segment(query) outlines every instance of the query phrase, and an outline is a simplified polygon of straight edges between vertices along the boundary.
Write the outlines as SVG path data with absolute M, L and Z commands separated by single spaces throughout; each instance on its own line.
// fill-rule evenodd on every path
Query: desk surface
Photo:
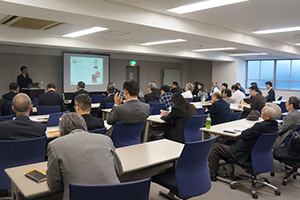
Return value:
M 124 174 L 134 171 L 139 170 L 172 161 L 178 159 L 184 146 L 183 144 L 164 139 L 161 140 L 130 146 L 116 149 L 116 151 L 119 156 L 123 166 Z M 34 168 L 41 170 L 47 170 L 47 161 L 39 163 L 6 169 L 4 170 L 8 175 L 12 181 L 22 194 L 27 198 L 35 198 L 49 195 L 56 193 L 50 190 L 46 182 L 36 183 L 29 179 L 24 176 L 24 173 Z
M 211 129 L 201 128 L 199 129 L 202 131 L 215 134 L 221 135 L 225 136 L 236 137 L 240 136 L 242 131 L 253 126 L 256 123 L 262 121 L 262 119 L 261 119 L 257 121 L 252 121 L 244 119 L 239 119 L 241 120 L 238 120 L 230 122 L 220 124 L 211 126 Z M 225 129 L 238 130 L 236 133 L 230 133 L 224 132 Z
M 39 115 L 29 116 L 29 118 L 33 121 L 42 123 L 46 123 L 47 122 L 49 118 L 49 114 L 45 114 L 47 115 Z
M 158 123 L 166 123 L 166 121 L 162 120 L 160 115 L 150 115 L 147 119 L 147 121 Z

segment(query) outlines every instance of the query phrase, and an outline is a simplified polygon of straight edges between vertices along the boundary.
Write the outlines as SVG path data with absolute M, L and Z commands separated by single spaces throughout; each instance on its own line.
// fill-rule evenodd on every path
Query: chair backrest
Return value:
M 60 112 L 54 113 L 50 113 L 49 118 L 46 124 L 47 127 L 56 126 L 60 125 L 59 124 L 59 120 L 63 114 L 70 112 L 68 111 L 64 112 Z
M 94 199 L 117 200 L 149 200 L 149 192 L 151 180 L 152 179 L 148 178 L 147 179 L 130 182 L 119 183 L 115 184 L 92 185 L 69 184 L 70 200 L 79 200 Z
M 209 92 L 208 95 L 206 99 L 206 101 L 210 101 L 212 98 Z
M 202 140 L 202 131 L 198 130 L 201 128 L 202 128 L 205 121 L 207 117 L 207 115 L 192 115 L 189 119 L 185 127 L 184 132 L 184 139 L 185 143 L 189 142 L 200 141 Z
M 37 114 L 40 115 L 48 114 L 53 113 L 61 112 L 61 107 L 59 106 L 37 106 Z
M 280 106 L 280 107 L 282 111 L 282 113 L 287 112 L 288 112 L 285 105 L 287 103 L 284 101 L 282 101 L 279 106 Z
M 33 105 L 34 107 L 38 106 L 39 100 L 38 98 L 33 98 Z
M 216 137 L 201 141 L 186 143 L 182 152 L 178 160 L 177 165 L 175 169 L 176 180 L 178 191 L 179 198 L 186 199 L 203 194 L 209 191 L 211 187 L 211 183 L 208 166 L 208 157 L 211 150 L 212 146 L 216 139 Z
M 13 115 L 15 118 L 16 114 L 12 109 L 12 102 L 11 101 L 7 101 L 6 103 L 9 115 Z
M 104 128 L 92 130 L 89 130 L 90 133 L 105 134 L 106 130 L 106 127 L 104 127 Z
M 105 96 L 103 95 L 91 95 L 91 102 L 94 103 L 100 103 Z
M 234 112 L 229 114 L 227 119 L 226 122 L 234 121 L 240 119 L 240 117 L 242 113 L 243 112 Z
M 205 109 L 205 107 L 203 108 L 196 108 L 197 114 L 198 115 L 204 115 L 206 107 Z
M 108 109 L 113 107 L 115 103 L 113 102 L 106 102 L 105 104 L 105 108 Z
M 149 107 L 153 107 L 153 109 L 151 115 L 155 115 L 160 114 L 160 110 L 163 110 L 165 108 L 165 104 L 154 101 L 150 101 L 147 103 L 151 106 Z
M 6 116 L 1 116 L 0 118 L 0 122 L 12 120 L 14 117 L 13 115 L 8 115 Z
M 280 96 L 277 101 L 281 101 L 283 97 L 284 96 Z
M 252 165 L 253 169 L 253 173 L 256 174 L 268 172 L 272 171 L 274 167 L 272 147 L 277 137 L 281 131 L 279 131 L 275 133 L 263 133 L 256 142 L 252 149 L 251 154 Z
M 150 110 L 149 115 L 153 115 L 152 114 L 154 107 L 150 107 Z
M 185 98 L 187 101 L 192 102 L 194 98 Z
M 143 129 L 145 125 L 145 122 L 140 123 L 136 124 L 125 124 L 117 122 L 114 124 L 113 131 L 111 137 L 115 147 L 117 148 L 126 146 L 133 145 L 141 143 L 141 136 Z
M 264 103 L 259 109 L 258 111 L 261 113 L 262 109 L 266 106 L 265 105 Z
M 0 190 L 5 190 L 10 189 L 11 183 L 9 178 L 3 170 L 7 168 L 13 167 L 40 162 L 45 161 L 46 136 L 42 137 L 28 139 L 16 140 L 0 140 L 0 181 Z

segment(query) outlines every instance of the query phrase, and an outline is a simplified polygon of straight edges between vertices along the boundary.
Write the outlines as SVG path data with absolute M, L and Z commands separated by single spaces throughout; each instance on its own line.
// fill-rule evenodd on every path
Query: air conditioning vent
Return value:
M 1 24 L 9 27 L 18 28 L 28 29 L 35 30 L 46 30 L 55 26 L 61 24 L 61 22 L 59 22 L 47 20 L 36 19 L 32 18 L 22 17 L 14 15 L 8 15 L 1 20 L 0 21 Z

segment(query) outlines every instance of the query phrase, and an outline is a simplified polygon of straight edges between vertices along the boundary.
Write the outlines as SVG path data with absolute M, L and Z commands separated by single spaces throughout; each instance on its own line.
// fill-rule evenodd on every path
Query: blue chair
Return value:
M 272 150 L 272 147 L 276 139 L 280 132 L 279 130 L 277 133 L 266 133 L 262 134 L 256 142 L 251 152 L 251 161 L 246 161 L 241 167 L 252 176 L 245 180 L 234 181 L 230 183 L 230 187 L 231 189 L 235 189 L 237 183 L 240 183 L 245 181 L 248 182 L 250 181 L 252 184 L 252 197 L 257 200 L 258 196 L 256 192 L 256 183 L 260 183 L 269 187 L 273 188 L 276 195 L 280 195 L 280 192 L 277 187 L 271 185 L 267 179 L 261 179 L 257 178 L 257 175 L 261 173 L 271 172 L 273 170 L 274 166 L 274 162 Z M 231 159 L 228 161 L 239 165 L 238 163 Z
M 280 96 L 277 100 L 277 101 L 281 101 L 283 97 L 284 96 Z
M 12 115 L 8 115 L 6 116 L 0 116 L 0 122 L 6 121 L 13 120 L 14 116 Z
M 192 102 L 194 98 L 185 98 L 188 102 Z
M 103 95 L 92 95 L 91 98 L 91 102 L 94 103 L 100 103 L 105 96 Z
M 53 113 L 61 112 L 61 107 L 59 106 L 37 106 L 37 114 L 40 115 L 48 114 Z
M 69 184 L 70 200 L 90 200 L 94 199 L 115 200 L 149 200 L 149 192 L 151 180 L 150 178 L 142 180 L 114 184 L 92 185 Z
M 286 108 L 286 102 L 281 102 L 280 105 L 279 105 L 282 111 L 282 113 L 287 112 L 288 112 Z
M 204 115 L 205 111 L 206 108 L 196 108 L 197 114 L 198 115 Z
M 154 107 L 150 107 L 150 110 L 149 115 L 152 115 Z
M 258 111 L 261 113 L 262 109 L 266 106 L 265 105 L 264 103 L 259 109 Z
M 206 101 L 208 101 L 212 100 L 211 96 L 209 95 L 206 99 Z
M 201 195 L 209 191 L 211 187 L 211 182 L 207 163 L 209 154 L 211 150 L 212 146 L 216 139 L 216 137 L 201 141 L 186 143 L 176 165 L 175 170 L 171 170 L 161 174 L 152 177 L 152 181 L 166 188 L 171 189 L 168 194 L 162 191 L 159 194 L 169 199 L 174 199 L 174 194 L 182 199 L 187 199 L 196 196 Z
M 4 169 L 34 163 L 41 162 L 45 160 L 46 136 L 41 137 L 29 139 L 15 140 L 0 140 L 0 161 L 1 159 L 0 166 L 0 190 L 7 190 L 11 188 L 11 182 L 9 178 L 4 171 Z
M 136 124 L 125 124 L 117 122 L 114 124 L 113 131 L 111 137 L 115 147 L 117 148 L 131 145 L 140 144 L 141 142 L 141 136 L 143 129 L 145 125 L 145 122 L 140 123 Z
M 38 98 L 34 98 L 33 101 L 33 106 L 36 107 L 39 105 L 39 99 Z
M 161 103 L 154 101 L 156 102 L 152 101 L 150 101 L 147 103 L 151 106 L 149 107 L 153 107 L 153 110 L 151 115 L 156 115 L 160 114 L 160 110 L 163 110 L 165 108 L 165 104 Z
M 11 101 L 7 101 L 6 103 L 8 111 L 9 116 L 10 115 L 13 115 L 15 118 L 16 114 L 12 109 L 12 102 Z
M 92 130 L 89 130 L 90 133 L 105 134 L 106 130 L 106 127 L 104 127 L 104 128 Z
M 105 105 L 105 109 L 108 109 L 113 107 L 115 103 L 113 102 L 106 102 Z
M 201 141 L 202 139 L 202 131 L 198 130 L 201 128 L 202 128 L 208 115 L 192 115 L 189 119 L 185 127 L 184 132 L 184 139 L 185 143 L 190 142 Z
M 64 114 L 70 112 L 68 111 L 64 112 L 60 112 L 54 113 L 50 113 L 49 118 L 46 124 L 47 127 L 56 126 L 60 125 L 59 124 L 59 120 L 62 116 Z
M 243 112 L 234 112 L 229 114 L 227 119 L 226 122 L 234 121 L 240 119 L 240 117 L 242 113 Z

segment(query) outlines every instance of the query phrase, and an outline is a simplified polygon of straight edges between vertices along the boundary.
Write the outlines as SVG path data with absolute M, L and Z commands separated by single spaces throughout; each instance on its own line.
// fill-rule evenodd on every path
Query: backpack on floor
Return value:
M 288 154 L 292 156 L 299 156 L 300 154 L 300 131 L 295 131 L 290 134 L 292 134 L 288 144 Z

